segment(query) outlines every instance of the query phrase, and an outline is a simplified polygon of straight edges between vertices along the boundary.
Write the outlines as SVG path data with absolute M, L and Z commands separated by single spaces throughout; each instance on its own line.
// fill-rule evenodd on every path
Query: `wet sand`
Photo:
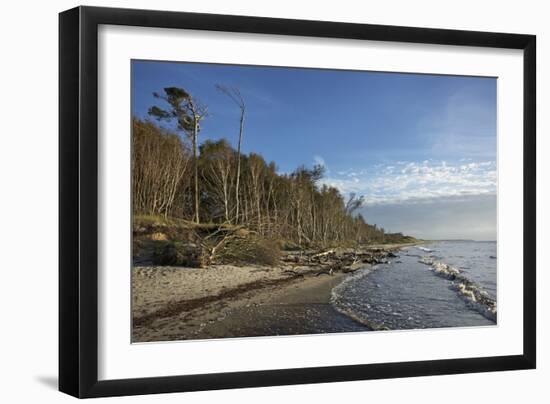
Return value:
M 341 273 L 333 275 L 307 275 L 295 277 L 284 268 L 235 268 L 226 266 L 225 270 L 230 271 L 233 276 L 219 273 L 212 274 L 206 292 L 214 292 L 209 296 L 201 296 L 199 290 L 204 288 L 205 283 L 200 282 L 200 278 L 210 278 L 203 271 L 215 271 L 216 267 L 198 270 L 183 268 L 134 268 L 134 291 L 139 290 L 134 296 L 133 310 L 134 314 L 133 342 L 143 342 L 261 336 L 294 335 L 338 332 L 367 331 L 367 327 L 336 311 L 329 303 L 332 289 L 347 275 Z M 227 282 L 237 284 L 233 288 L 217 287 L 215 280 L 220 276 Z M 245 277 L 244 273 L 249 273 L 254 280 L 254 274 L 263 273 L 261 280 L 239 283 Z M 186 292 L 195 282 L 203 284 L 202 288 L 198 285 L 194 292 L 194 300 Z M 179 302 L 176 298 L 167 301 L 162 296 L 174 296 L 183 293 L 187 298 Z M 177 286 L 186 279 L 190 281 L 183 289 Z M 193 271 L 202 271 L 201 276 L 194 276 Z M 148 294 L 149 299 L 143 297 Z
M 246 305 L 229 310 L 223 321 L 216 321 L 208 324 L 202 329 L 200 335 L 204 338 L 292 335 L 360 331 L 368 331 L 367 327 L 336 311 L 329 302 L 332 288 L 340 282 L 344 275 L 331 276 L 325 275 L 320 277 L 303 280 L 274 291 L 263 291 L 251 299 Z

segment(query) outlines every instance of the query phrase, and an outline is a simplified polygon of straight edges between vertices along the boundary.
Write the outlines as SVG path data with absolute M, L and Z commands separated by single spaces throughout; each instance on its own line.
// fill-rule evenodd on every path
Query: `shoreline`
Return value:
M 229 309 L 222 319 L 207 323 L 198 330 L 194 339 L 203 339 L 234 338 L 268 336 L 301 335 L 322 334 L 340 332 L 363 331 L 370 331 L 370 329 L 339 312 L 330 304 L 331 290 L 345 278 L 346 274 L 338 274 L 333 276 L 314 277 L 295 281 L 278 288 L 264 289 L 252 297 L 242 300 Z
M 308 265 L 285 263 L 276 267 L 216 265 L 201 269 L 178 267 L 132 267 L 132 312 L 133 316 L 132 339 L 133 343 L 261 336 L 296 335 L 373 330 L 367 326 L 336 310 L 330 303 L 332 289 L 345 279 L 347 274 L 371 264 L 357 264 L 355 269 L 338 267 L 337 271 L 326 271 L 326 265 L 316 264 Z M 376 261 L 409 244 L 368 246 L 367 252 L 376 252 Z

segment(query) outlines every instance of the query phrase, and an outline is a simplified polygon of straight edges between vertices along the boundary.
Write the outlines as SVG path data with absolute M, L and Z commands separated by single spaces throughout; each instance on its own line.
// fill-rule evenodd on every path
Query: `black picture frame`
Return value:
M 175 12 L 87 7 L 78 7 L 59 14 L 59 276 L 59 391 L 82 398 L 282 385 L 496 371 L 535 368 L 536 364 L 536 152 L 536 36 L 527 35 L 389 26 Z M 524 69 L 523 112 L 524 245 L 523 278 L 523 355 L 472 358 L 257 371 L 98 381 L 98 372 L 98 91 L 98 28 L 99 24 L 183 29 L 400 42 L 518 49 L 523 50 Z

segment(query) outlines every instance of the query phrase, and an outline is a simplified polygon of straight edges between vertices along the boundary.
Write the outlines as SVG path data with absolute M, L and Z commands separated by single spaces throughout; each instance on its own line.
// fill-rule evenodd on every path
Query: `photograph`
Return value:
M 497 141 L 496 114 L 497 78 L 286 67 L 234 65 L 143 60 L 132 60 L 132 306 L 132 343 L 144 342 L 423 329 L 496 326 L 497 322 Z

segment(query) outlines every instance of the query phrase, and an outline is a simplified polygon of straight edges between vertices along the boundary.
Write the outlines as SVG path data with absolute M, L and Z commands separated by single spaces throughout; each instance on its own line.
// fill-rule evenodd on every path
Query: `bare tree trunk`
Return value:
M 237 159 L 236 188 L 235 186 L 236 192 L 236 223 L 239 223 L 239 186 L 240 180 L 241 158 L 241 147 L 244 125 L 244 109 L 241 109 L 240 127 L 237 154 L 238 154 Z
M 195 213 L 195 221 L 197 224 L 200 223 L 199 214 L 199 196 L 198 173 L 198 156 L 197 147 L 198 127 L 198 123 L 199 125 L 198 119 L 195 118 L 194 121 L 193 144 L 194 173 L 194 191 Z
M 237 154 L 238 154 L 237 161 L 237 169 L 235 187 L 235 213 L 236 223 L 239 223 L 240 207 L 240 201 L 239 197 L 240 191 L 240 183 L 241 161 L 241 149 L 244 126 L 245 112 L 246 108 L 244 100 L 238 88 L 229 88 L 223 85 L 218 84 L 216 87 L 217 89 L 229 97 L 239 108 L 241 113 L 240 118 L 240 125 L 238 145 Z

